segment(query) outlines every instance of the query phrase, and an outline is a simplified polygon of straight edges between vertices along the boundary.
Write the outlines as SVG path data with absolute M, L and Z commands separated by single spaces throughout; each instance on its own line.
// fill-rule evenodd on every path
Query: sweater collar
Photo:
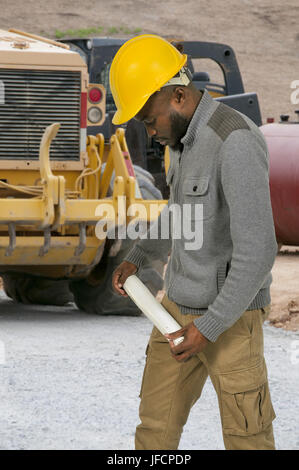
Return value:
M 210 113 L 209 112 L 213 103 L 213 99 L 207 90 L 204 90 L 202 97 L 196 109 L 190 122 L 186 133 L 182 139 L 181 138 L 181 143 L 185 146 L 189 146 L 193 144 L 195 138 L 198 131 L 199 125 L 202 121 L 206 119 Z

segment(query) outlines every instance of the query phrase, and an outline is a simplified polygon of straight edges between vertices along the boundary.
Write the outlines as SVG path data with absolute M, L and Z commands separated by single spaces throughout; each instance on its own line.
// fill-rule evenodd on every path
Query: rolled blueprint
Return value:
M 152 322 L 159 330 L 163 334 L 167 334 L 172 333 L 180 329 L 181 327 L 176 321 L 158 301 L 151 293 L 149 290 L 136 275 L 130 275 L 122 286 L 130 297 L 139 308 Z M 179 337 L 173 341 L 176 346 L 184 340 L 184 337 Z

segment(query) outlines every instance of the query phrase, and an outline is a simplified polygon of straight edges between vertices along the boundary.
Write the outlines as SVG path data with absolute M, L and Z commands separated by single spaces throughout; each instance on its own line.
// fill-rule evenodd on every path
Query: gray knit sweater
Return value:
M 246 116 L 215 100 L 205 91 L 182 140 L 184 147 L 182 153 L 170 151 L 170 165 L 167 175 L 167 181 L 170 187 L 170 200 L 151 230 L 158 229 L 159 238 L 155 240 L 148 238 L 139 240 L 125 259 L 140 267 L 145 259 L 159 259 L 162 253 L 171 252 L 165 278 L 165 288 L 168 298 L 178 304 L 183 314 L 203 314 L 193 322 L 202 334 L 211 341 L 216 341 L 219 335 L 235 323 L 246 309 L 251 310 L 263 307 L 270 303 L 271 271 L 277 251 L 269 190 L 268 153 L 264 139 L 258 127 Z M 165 227 L 169 218 L 170 237 L 161 234 L 161 227 Z M 194 237 L 190 242 L 190 230 Z M 189 223 L 189 230 L 184 231 Z

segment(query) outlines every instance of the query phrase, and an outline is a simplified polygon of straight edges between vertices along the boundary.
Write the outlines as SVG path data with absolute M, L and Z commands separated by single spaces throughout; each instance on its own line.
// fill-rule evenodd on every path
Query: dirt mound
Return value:
M 256 91 L 259 97 L 263 118 L 272 117 L 279 118 L 280 113 L 288 113 L 294 116 L 294 111 L 298 106 L 291 104 L 290 97 L 292 91 L 291 82 L 298 79 L 297 73 L 299 62 L 298 50 L 299 40 L 298 24 L 299 6 L 297 0 L 288 0 L 287 5 L 280 0 L 210 0 L 209 2 L 169 0 L 165 2 L 158 0 L 151 0 L 150 7 L 146 0 L 126 0 L 121 2 L 117 0 L 88 0 L 84 1 L 48 0 L 27 0 L 25 12 L 23 0 L 9 2 L 1 0 L 2 8 L 0 23 L 0 28 L 13 27 L 54 38 L 76 30 L 76 35 L 89 29 L 89 35 L 110 35 L 128 37 L 135 32 L 151 32 L 167 36 L 172 36 L 183 39 L 221 42 L 230 45 L 234 49 L 238 59 L 246 91 Z

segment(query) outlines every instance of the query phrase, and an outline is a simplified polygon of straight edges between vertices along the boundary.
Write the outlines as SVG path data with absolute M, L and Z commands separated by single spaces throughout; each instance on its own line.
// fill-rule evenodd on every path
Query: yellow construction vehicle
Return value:
M 70 46 L 12 29 L 8 31 L 0 30 L 0 268 L 6 294 L 18 302 L 62 305 L 73 299 L 80 309 L 101 314 L 112 313 L 138 314 L 138 310 L 130 299 L 123 300 L 113 293 L 111 285 L 111 274 L 128 249 L 132 247 L 134 240 L 111 237 L 105 227 L 124 227 L 135 221 L 149 223 L 154 220 L 167 202 L 161 198 L 161 194 L 154 186 L 152 176 L 142 168 L 133 165 L 127 147 L 123 129 L 118 129 L 107 143 L 102 134 L 86 136 L 87 126 L 101 125 L 105 118 L 105 87 L 96 83 L 89 83 L 87 65 L 77 52 L 70 50 Z M 162 286 L 162 272 L 167 253 L 164 258 L 154 265 L 145 266 L 139 275 L 155 294 Z M 142 204 L 142 214 L 128 211 L 135 203 Z

